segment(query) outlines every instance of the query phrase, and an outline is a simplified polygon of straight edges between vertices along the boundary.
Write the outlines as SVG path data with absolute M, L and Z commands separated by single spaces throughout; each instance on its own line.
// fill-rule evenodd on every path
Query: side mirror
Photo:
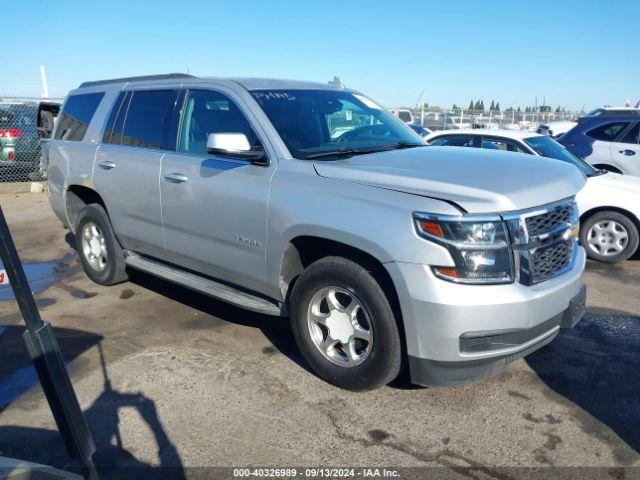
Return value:
M 241 133 L 209 133 L 207 140 L 207 151 L 209 154 L 234 158 L 245 159 L 257 164 L 267 164 L 264 150 L 260 147 L 251 147 L 245 134 Z

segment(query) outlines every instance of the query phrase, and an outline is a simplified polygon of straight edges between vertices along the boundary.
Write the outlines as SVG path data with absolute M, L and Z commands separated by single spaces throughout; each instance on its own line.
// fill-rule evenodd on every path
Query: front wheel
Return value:
M 400 370 L 402 353 L 400 336 L 394 314 L 385 293 L 370 272 L 355 262 L 341 257 L 326 257 L 313 263 L 301 274 L 294 287 L 291 297 L 291 314 L 292 328 L 296 342 L 302 354 L 311 367 L 320 377 L 333 384 L 349 390 L 371 390 L 388 383 L 396 377 Z
M 588 218 L 581 226 L 580 243 L 585 249 L 589 257 L 602 262 L 613 263 L 625 260 L 632 256 L 638 248 L 639 236 L 637 227 L 630 218 L 621 213 L 613 211 L 601 211 Z

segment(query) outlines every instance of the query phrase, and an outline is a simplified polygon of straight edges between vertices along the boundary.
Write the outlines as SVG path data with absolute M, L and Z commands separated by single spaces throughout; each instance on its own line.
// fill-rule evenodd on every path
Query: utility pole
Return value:
M 44 65 L 40 65 L 40 73 L 42 84 L 42 88 L 43 92 L 42 94 L 42 98 L 47 99 L 49 98 L 48 82 L 47 80 L 46 71 Z

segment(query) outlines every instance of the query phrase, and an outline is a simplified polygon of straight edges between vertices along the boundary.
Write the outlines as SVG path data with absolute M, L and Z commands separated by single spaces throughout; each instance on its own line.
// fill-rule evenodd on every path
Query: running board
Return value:
M 280 316 L 282 312 L 278 304 L 238 289 L 195 274 L 191 273 L 144 258 L 127 251 L 126 264 L 130 267 L 144 271 L 155 276 L 191 289 L 242 308 L 269 315 Z

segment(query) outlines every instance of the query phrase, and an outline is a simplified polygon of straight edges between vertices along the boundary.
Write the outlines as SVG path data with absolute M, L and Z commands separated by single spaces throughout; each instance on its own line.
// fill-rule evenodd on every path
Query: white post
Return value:
M 42 98 L 48 99 L 49 97 L 48 85 L 45 68 L 44 65 L 40 65 L 40 73 L 42 84 L 43 93 L 42 94 Z

